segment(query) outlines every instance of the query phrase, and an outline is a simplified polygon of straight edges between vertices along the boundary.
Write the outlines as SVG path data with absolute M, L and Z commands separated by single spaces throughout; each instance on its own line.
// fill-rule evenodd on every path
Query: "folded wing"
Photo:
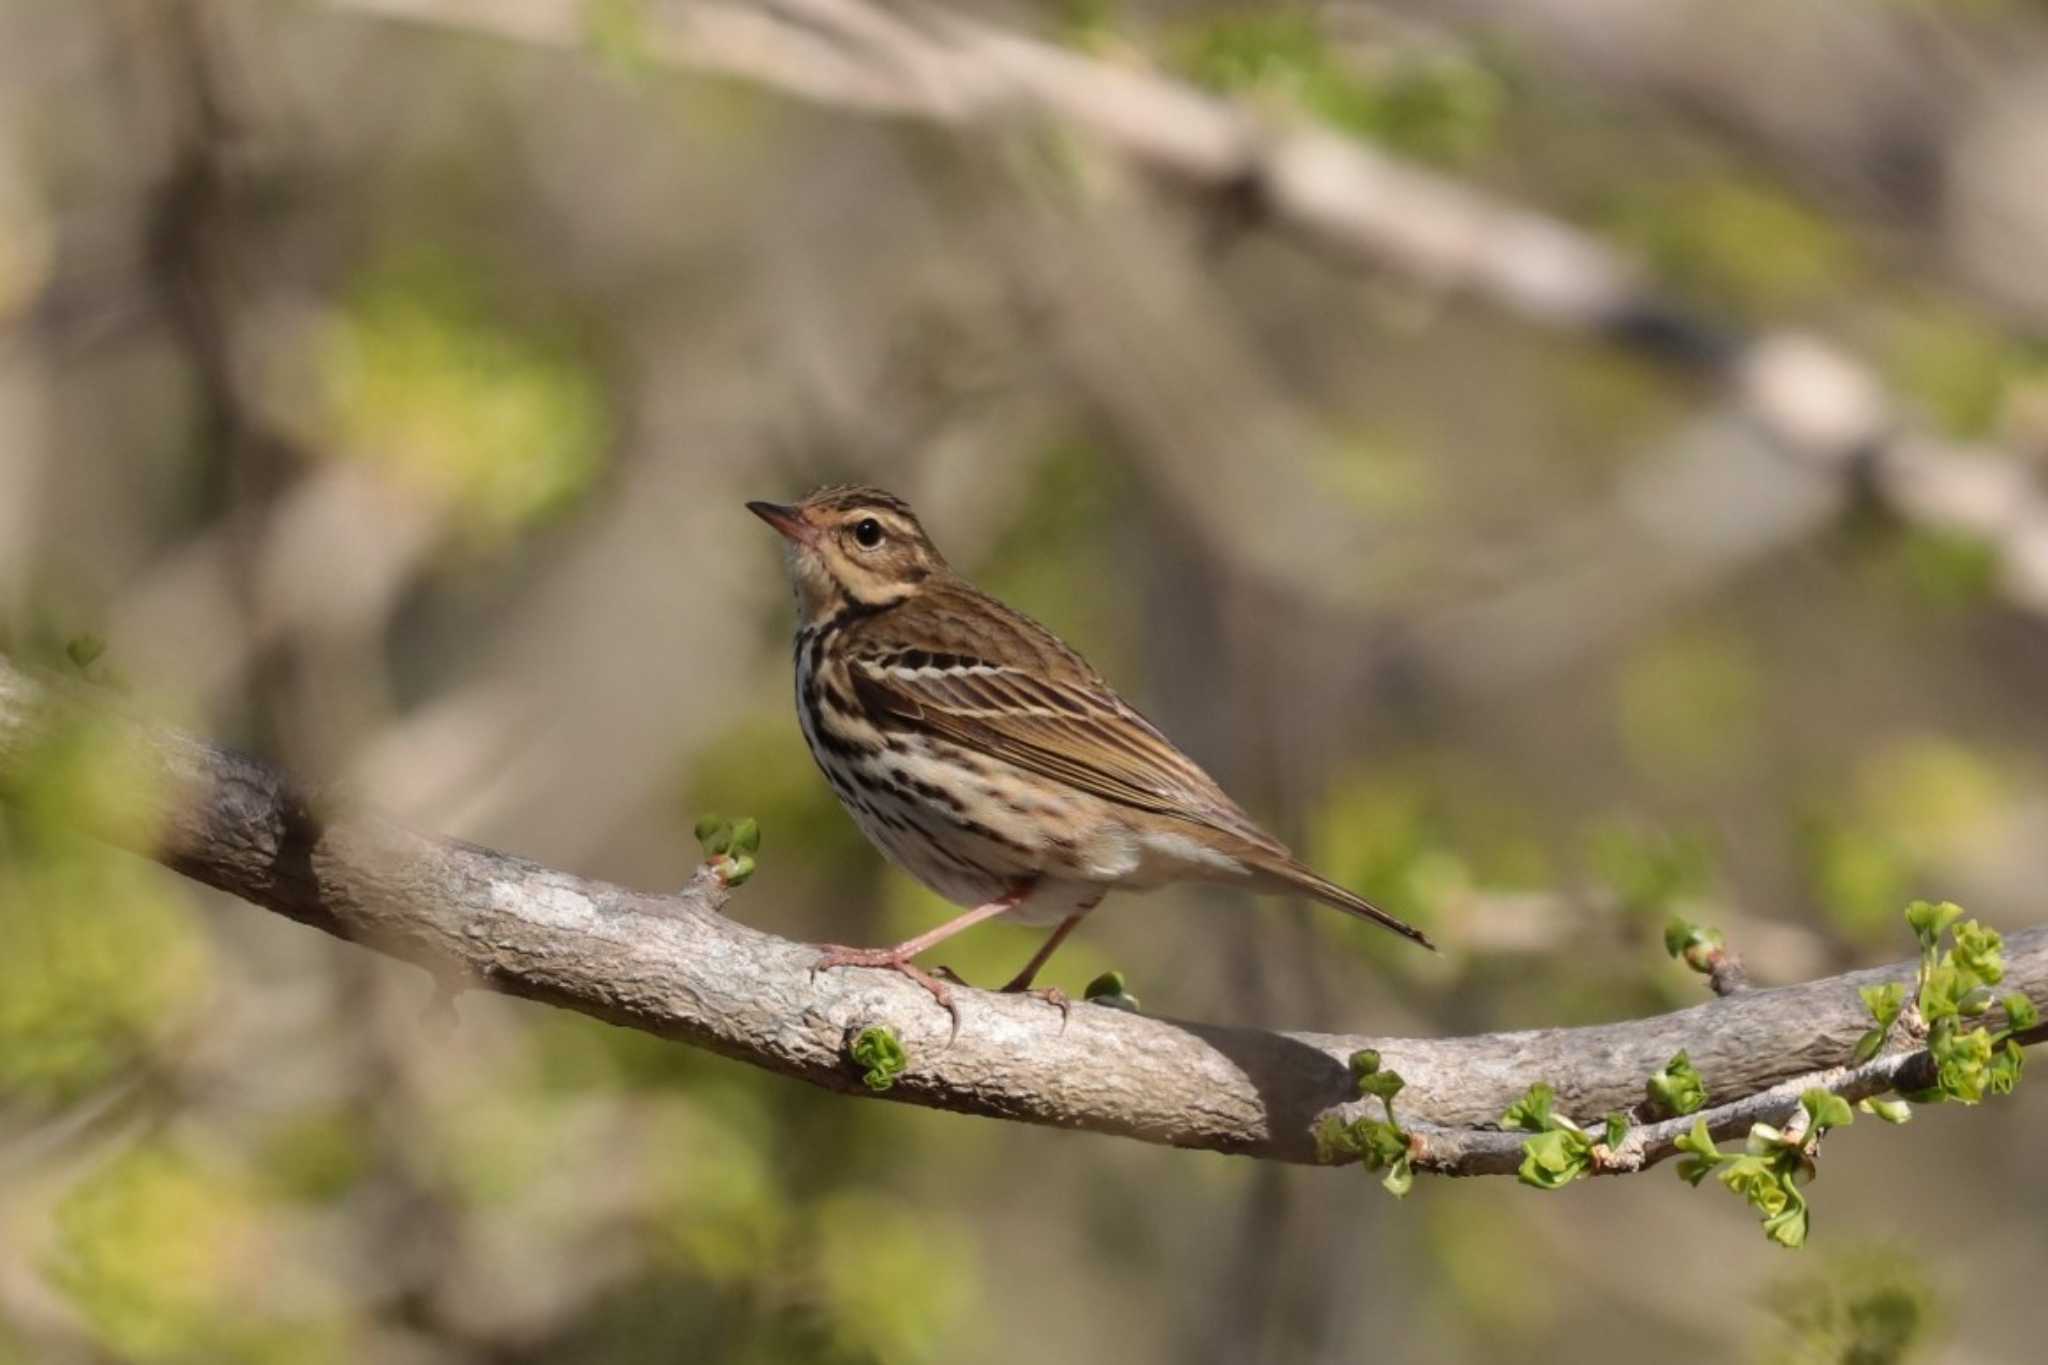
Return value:
M 856 655 L 850 672 L 862 704 L 878 718 L 917 725 L 960 745 L 1116 803 L 1206 826 L 1268 853 L 1283 853 L 1283 847 L 1258 828 L 1206 773 L 1097 677 L 1077 669 L 1052 675 L 1025 667 L 958 655 L 905 650 Z

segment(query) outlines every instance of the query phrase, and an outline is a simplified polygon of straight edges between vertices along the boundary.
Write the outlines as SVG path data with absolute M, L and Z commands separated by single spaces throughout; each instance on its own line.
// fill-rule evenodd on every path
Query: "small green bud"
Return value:
M 1392 1101 L 1406 1085 L 1399 1073 L 1389 1070 L 1381 1070 L 1357 1078 L 1360 1095 L 1375 1097 L 1390 1105 Z
M 1988 1013 L 1995 999 L 1995 994 L 1989 987 L 1980 985 L 1970 990 L 1960 997 L 1956 1004 L 1958 1014 L 1964 1017 L 1975 1018 Z
M 1113 970 L 1100 974 L 1089 983 L 1083 993 L 1084 1000 L 1099 1005 L 1134 1013 L 1140 1010 L 1139 998 L 1129 991 L 1124 974 Z
M 1954 1028 L 1938 1029 L 1929 1034 L 1929 1051 L 1936 1064 L 1939 1090 L 1949 1098 L 1967 1104 L 1979 1103 L 1992 1080 L 1993 1045 L 1988 1030 L 1981 1026 L 1966 1033 Z
M 1857 1107 L 1863 1112 L 1877 1117 L 1890 1124 L 1899 1125 L 1909 1122 L 1912 1116 L 1911 1106 L 1905 1100 L 1895 1097 L 1871 1097 L 1860 1101 Z
M 1850 1125 L 1853 1121 L 1853 1113 L 1849 1102 L 1840 1096 L 1821 1088 L 1810 1088 L 1801 1095 L 1801 1105 L 1810 1118 L 1810 1132 L 1816 1136 L 1832 1128 Z
M 721 874 L 726 885 L 732 887 L 743 885 L 756 872 L 756 860 L 751 856 L 742 854 L 731 858 L 724 867 Z
M 1625 1141 L 1630 1130 L 1630 1125 L 1626 1116 L 1619 1112 L 1609 1112 L 1605 1121 L 1604 1144 L 1610 1152 L 1618 1151 Z
M 1888 1030 L 1897 1019 L 1902 1011 L 1905 998 L 1905 988 L 1902 983 L 1894 981 L 1879 985 L 1859 988 L 1859 994 L 1873 1018 L 1879 1030 Z
M 872 1092 L 881 1093 L 891 1088 L 895 1080 L 907 1067 L 907 1054 L 893 1033 L 885 1027 L 871 1026 L 862 1030 L 854 1040 L 849 1050 L 852 1061 L 865 1069 L 863 1081 Z
M 1960 1013 L 1961 1000 L 1971 989 L 1967 977 L 1954 966 L 1945 961 L 1923 972 L 1918 997 L 1919 1008 L 1924 1019 L 1932 1026 L 1955 1017 Z
M 1366 1049 L 1352 1053 L 1347 1061 L 1353 1076 L 1361 1079 L 1379 1072 L 1382 1062 L 1381 1054 L 1375 1050 Z
M 1873 1059 L 1882 1047 L 1886 1037 L 1886 1031 L 1880 1028 L 1872 1028 L 1860 1036 L 1852 1052 L 1851 1061 L 1852 1065 L 1861 1065 Z
M 1391 1121 L 1361 1119 L 1347 1124 L 1328 1116 L 1316 1129 L 1318 1160 L 1331 1162 L 1344 1157 L 1356 1157 L 1370 1171 L 1386 1171 L 1382 1186 L 1396 1197 L 1404 1197 L 1413 1186 L 1414 1173 L 1408 1135 Z
M 1704 1119 L 1697 1119 L 1690 1132 L 1679 1137 L 1674 1144 L 1678 1150 L 1687 1154 L 1678 1164 L 1678 1175 L 1695 1187 L 1720 1164 L 1733 1159 L 1720 1151 L 1709 1133 Z
M 1986 1088 L 1989 1093 L 2000 1095 L 2010 1094 L 2017 1087 L 2024 1065 L 2025 1053 L 2016 1041 L 2009 1039 L 1999 1046 L 1987 1069 Z
M 1681 1049 L 1662 1070 L 1652 1074 L 1646 1086 L 1647 1097 L 1659 1111 L 1676 1116 L 1696 1112 L 1705 1106 L 1707 1097 L 1702 1078 L 1690 1062 L 1687 1052 Z
M 2040 1019 L 2039 1011 L 2027 995 L 2017 992 L 2005 994 L 2001 1002 L 2006 1016 L 2008 1029 L 2015 1032 L 2030 1030 L 2038 1026 Z
M 1664 931 L 1663 939 L 1668 955 L 1675 959 L 1681 956 L 1685 948 L 1691 941 L 1695 926 L 1680 918 L 1674 917 L 1668 921 Z
M 1352 1126 L 1343 1122 L 1334 1115 L 1325 1115 L 1314 1131 L 1318 1161 L 1323 1164 L 1333 1164 L 1346 1157 L 1356 1158 L 1362 1156 L 1362 1148 Z
M 1695 959 L 1697 949 L 1716 950 L 1725 946 L 1725 938 L 1718 929 L 1695 924 L 1674 916 L 1667 924 L 1664 934 L 1664 943 L 1669 955 L 1675 959 L 1682 958 L 1697 970 L 1704 970 Z
M 707 814 L 699 819 L 695 826 L 695 836 L 707 855 L 712 856 L 724 854 L 730 849 L 733 831 L 731 822 L 715 814 Z
M 1370 1169 L 1378 1170 L 1400 1159 L 1408 1150 L 1408 1136 L 1392 1122 L 1368 1119 L 1361 1119 L 1353 1125 L 1359 1136 L 1363 1153 Z
M 1084 1000 L 1096 1001 L 1106 996 L 1113 996 L 1126 994 L 1125 976 L 1119 971 L 1112 970 L 1100 974 L 1089 983 L 1084 991 Z
M 1088 984 L 1083 993 L 1084 1000 L 1096 1004 L 1135 1013 L 1140 1009 L 1139 999 L 1128 990 L 1124 973 L 1112 970 L 1100 974 Z
M 1955 928 L 1952 956 L 1956 965 L 1983 983 L 1996 984 L 2003 979 L 2002 935 L 1972 919 Z
M 1805 1244 L 1809 1226 L 1808 1207 L 1803 1197 L 1796 1197 L 1783 1211 L 1766 1219 L 1763 1227 L 1770 1241 L 1795 1250 Z
M 1541 1133 L 1554 1127 L 1555 1091 L 1546 1081 L 1533 1084 L 1525 1095 L 1508 1108 L 1502 1119 L 1502 1125 L 1507 1128 Z
M 1730 1191 L 1743 1198 L 1768 1219 L 1786 1211 L 1796 1196 L 1796 1191 L 1778 1166 L 1775 1157 L 1752 1153 L 1733 1159 L 1717 1177 Z M 1750 1145 L 1759 1145 L 1753 1133 Z
M 1522 1145 L 1525 1158 L 1518 1169 L 1518 1180 L 1537 1189 L 1551 1190 L 1558 1189 L 1585 1175 L 1591 1167 L 1591 1143 L 1585 1134 L 1555 1127 L 1525 1139 Z
M 1946 929 L 1963 915 L 1963 909 L 1951 902 L 1932 903 L 1924 900 L 1914 900 L 1907 908 L 1905 914 L 1908 923 L 1924 948 L 1932 949 Z
M 1759 1122 L 1752 1125 L 1745 1139 L 1745 1155 L 1753 1157 L 1769 1156 L 1783 1149 L 1796 1148 L 1798 1144 L 1791 1140 L 1781 1129 L 1769 1124 Z
M 730 851 L 737 855 L 750 855 L 758 852 L 760 844 L 760 828 L 757 820 L 753 817 L 745 817 L 734 823 L 730 840 Z

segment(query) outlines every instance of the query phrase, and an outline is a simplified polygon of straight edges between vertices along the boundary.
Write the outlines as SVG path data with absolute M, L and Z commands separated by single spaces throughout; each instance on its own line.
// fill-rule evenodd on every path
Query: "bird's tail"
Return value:
M 1301 863 L 1288 859 L 1267 864 L 1259 870 L 1276 889 L 1285 888 L 1294 890 L 1334 907 L 1381 925 L 1433 951 L 1437 947 L 1423 932 L 1372 904 L 1361 897 L 1321 876 Z

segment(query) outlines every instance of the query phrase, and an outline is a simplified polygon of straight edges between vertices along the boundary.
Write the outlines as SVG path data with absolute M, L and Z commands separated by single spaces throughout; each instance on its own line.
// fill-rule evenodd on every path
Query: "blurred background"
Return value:
M 1318 867 L 1433 932 L 1437 958 L 1323 910 L 1186 889 L 1110 902 L 1044 978 L 1071 991 L 1115 966 L 1151 1011 L 1261 1025 L 1425 1035 L 1618 1019 L 1702 998 L 1658 943 L 1671 910 L 1720 925 L 1763 983 L 1909 956 L 1904 901 L 1945 896 L 2007 930 L 2037 921 L 2048 854 L 2048 636 L 2000 546 L 1875 497 L 1870 480 L 1784 459 L 1698 369 L 1304 246 L 1248 208 L 1148 173 L 1053 119 L 944 125 L 668 61 L 663 6 L 622 0 L 0 0 L 0 629 L 14 658 L 61 662 L 65 642 L 104 641 L 85 671 L 152 713 L 365 797 L 410 823 L 643 889 L 686 881 L 700 813 L 758 815 L 763 867 L 729 912 L 783 936 L 881 945 L 945 912 L 865 846 L 812 768 L 793 717 L 780 548 L 740 504 L 858 478 L 906 495 L 960 569 L 1061 632 Z M 2035 1174 L 2048 1087 L 1831 1141 L 1807 1250 L 1773 1248 L 1741 1202 L 1659 1172 L 1542 1195 L 1505 1180 L 1425 1182 L 1398 1204 L 1360 1172 L 1294 1169 L 838 1098 L 567 1013 L 472 993 L 438 1020 L 425 977 L 67 834 L 79 804 L 108 800 L 89 734 L 51 745 L 0 807 L 0 1362 L 462 1362 L 1538 1359 L 1644 1348 L 1707 1361 L 2015 1360 L 2038 1353 L 2048 1198 Z M 1281 129 L 1319 126 L 1568 225 L 1620 253 L 1703 328 L 1805 330 L 1869 364 L 1906 421 L 1993 471 L 1979 521 L 2017 520 L 2048 458 L 2048 10 L 2029 0 L 1365 0 L 1252 8 L 1164 0 L 975 3 L 980 20 L 1093 63 L 1219 92 Z M 973 981 L 1006 977 L 1036 938 L 997 925 L 939 955 Z

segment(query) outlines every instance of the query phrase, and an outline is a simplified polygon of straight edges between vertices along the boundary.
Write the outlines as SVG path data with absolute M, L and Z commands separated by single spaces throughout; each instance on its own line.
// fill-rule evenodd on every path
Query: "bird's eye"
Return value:
M 880 523 L 875 518 L 867 518 L 860 521 L 854 528 L 853 534 L 858 545 L 865 549 L 873 549 L 880 545 L 884 538 L 884 532 Z

